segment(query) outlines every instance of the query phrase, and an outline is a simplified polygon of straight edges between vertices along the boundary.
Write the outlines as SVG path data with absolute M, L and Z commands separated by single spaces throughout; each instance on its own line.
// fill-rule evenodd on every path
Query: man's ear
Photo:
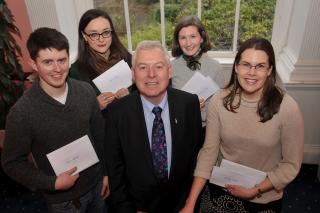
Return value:
M 169 79 L 173 78 L 172 77 L 172 65 L 170 64 L 168 65 Z
M 133 67 L 131 68 L 132 76 L 132 81 L 135 82 L 135 77 L 134 72 L 135 72 Z
M 29 66 L 30 65 L 34 71 L 38 72 L 38 69 L 36 63 L 33 59 L 29 59 L 28 62 Z

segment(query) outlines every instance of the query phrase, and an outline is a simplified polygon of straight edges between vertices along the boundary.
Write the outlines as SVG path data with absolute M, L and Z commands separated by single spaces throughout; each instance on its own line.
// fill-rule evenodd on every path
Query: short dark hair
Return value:
M 276 67 L 275 56 L 273 48 L 271 43 L 267 39 L 255 37 L 245 41 L 240 47 L 235 58 L 233 65 L 231 77 L 229 82 L 226 88 L 230 88 L 230 93 L 224 98 L 223 102 L 226 109 L 233 112 L 240 106 L 241 99 L 239 99 L 238 103 L 234 103 L 236 94 L 241 94 L 242 90 L 237 78 L 236 67 L 239 63 L 243 52 L 248 49 L 260 50 L 265 52 L 267 54 L 269 66 L 272 66 L 272 70 L 270 75 L 268 76 L 264 85 L 262 96 L 260 100 L 259 100 L 257 112 L 261 119 L 260 122 L 265 122 L 271 119 L 275 113 L 277 113 L 280 107 L 283 97 L 283 93 L 282 89 L 276 86 Z
M 196 16 L 185 16 L 179 21 L 175 27 L 174 32 L 173 44 L 172 49 L 172 56 L 177 57 L 183 54 L 183 52 L 180 47 L 179 42 L 179 33 L 182 28 L 190 26 L 194 26 L 197 27 L 199 33 L 203 40 L 203 41 L 200 47 L 201 47 L 201 53 L 207 52 L 207 51 L 211 49 L 212 46 L 210 42 L 209 36 L 204 26 L 201 22 L 199 18 Z
M 52 48 L 56 49 L 60 51 L 62 50 L 66 50 L 69 55 L 69 44 L 67 38 L 60 32 L 55 29 L 44 27 L 36 29 L 34 32 L 33 31 L 30 35 L 27 41 L 27 46 L 30 56 L 34 61 L 38 55 L 38 52 L 43 49 L 48 49 Z

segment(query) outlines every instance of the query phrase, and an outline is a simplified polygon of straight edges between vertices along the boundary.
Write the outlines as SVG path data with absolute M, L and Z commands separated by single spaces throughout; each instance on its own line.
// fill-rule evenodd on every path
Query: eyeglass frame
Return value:
M 240 62 L 236 65 L 239 66 L 239 64 L 242 68 L 239 69 L 243 69 L 245 71 L 250 71 L 253 67 L 255 71 L 262 72 L 266 72 L 270 67 L 270 65 L 266 66 L 268 65 L 264 66 L 264 63 L 259 63 L 255 65 L 251 65 L 250 63 L 246 62 Z
M 102 36 L 102 38 L 110 38 L 112 35 L 113 30 L 109 29 L 111 30 L 106 30 L 101 33 L 95 32 L 89 34 L 83 31 L 83 33 L 87 36 L 93 41 L 97 41 L 101 38 L 99 37 Z M 92 38 L 93 33 L 94 34 L 97 34 L 98 35 L 97 39 Z M 105 34 L 107 31 L 108 35 L 109 36 L 103 36 L 104 32 Z

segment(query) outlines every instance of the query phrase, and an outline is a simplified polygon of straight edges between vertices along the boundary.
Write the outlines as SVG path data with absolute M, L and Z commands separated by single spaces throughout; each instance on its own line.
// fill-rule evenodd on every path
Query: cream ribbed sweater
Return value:
M 222 100 L 227 94 L 227 90 L 221 90 L 214 95 L 210 102 L 208 111 L 207 122 L 207 128 L 205 142 L 199 153 L 195 173 L 194 175 L 208 179 L 210 178 L 212 169 L 215 164 L 219 165 L 221 158 L 225 159 L 267 172 L 268 177 L 276 190 L 272 190 L 263 194 L 261 198 L 256 198 L 251 202 L 265 203 L 282 198 L 283 192 L 283 188 L 295 178 L 299 171 L 301 165 L 303 153 L 304 133 L 304 127 L 302 115 L 296 102 L 287 94 L 285 94 L 278 113 L 274 115 L 272 119 L 264 123 L 259 122 L 260 119 L 256 112 L 257 106 L 257 102 L 250 102 L 242 99 L 241 106 L 237 109 L 237 113 L 228 112 L 223 105 Z

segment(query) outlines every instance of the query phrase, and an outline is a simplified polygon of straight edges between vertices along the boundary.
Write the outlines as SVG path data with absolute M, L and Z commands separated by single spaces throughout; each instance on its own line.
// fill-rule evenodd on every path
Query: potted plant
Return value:
M 23 93 L 24 87 L 24 82 L 25 76 L 19 61 L 18 57 L 21 56 L 21 50 L 15 39 L 13 35 L 21 36 L 19 30 L 14 23 L 13 15 L 7 6 L 6 2 L 4 0 L 0 0 L 0 130 L 5 128 L 5 122 L 7 114 L 10 108 L 17 100 Z

